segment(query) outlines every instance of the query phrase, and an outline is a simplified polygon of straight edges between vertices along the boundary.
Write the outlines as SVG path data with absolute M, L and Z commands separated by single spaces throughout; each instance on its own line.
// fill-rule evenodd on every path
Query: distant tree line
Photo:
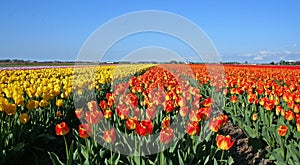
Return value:
M 269 63 L 272 65 L 300 65 L 300 61 L 288 61 L 282 60 L 277 63 L 273 62 Z
M 44 61 L 42 62 L 30 60 L 11 59 L 0 59 L 0 63 L 75 63 L 75 61 Z M 158 64 L 163 63 L 176 64 L 181 64 L 185 63 L 181 61 L 179 62 L 175 60 L 172 60 L 168 62 L 144 61 L 134 62 L 127 61 L 113 62 L 99 62 L 99 64 L 124 64 L 140 63 L 148 64 L 146 63 Z M 263 65 L 300 65 L 300 61 L 288 61 L 282 60 L 278 62 L 263 63 L 265 64 Z M 242 62 L 244 63 L 236 62 L 221 62 L 220 60 L 219 64 L 248 64 L 248 61 Z M 196 64 L 203 64 L 206 62 L 189 62 L 187 63 Z M 85 61 L 81 63 L 90 63 Z M 77 63 L 80 61 L 76 61 Z

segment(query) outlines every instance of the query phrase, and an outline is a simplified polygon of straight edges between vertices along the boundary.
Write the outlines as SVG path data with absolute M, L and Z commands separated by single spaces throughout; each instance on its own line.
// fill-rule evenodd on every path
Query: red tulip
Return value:
M 127 129 L 129 130 L 133 130 L 136 129 L 137 122 L 138 122 L 136 117 L 132 117 L 134 118 L 128 118 L 125 124 Z
M 103 117 L 103 115 L 101 111 L 90 111 L 86 112 L 86 121 L 90 124 L 98 124 Z
M 294 112 L 291 110 L 287 110 L 289 111 L 285 111 L 284 115 L 286 120 L 290 121 L 294 119 L 295 117 Z
M 90 111 L 97 111 L 98 110 L 98 106 L 96 101 L 91 101 L 87 103 L 87 106 Z
M 118 106 L 117 104 L 116 111 L 117 115 L 122 119 L 127 119 L 128 116 L 130 112 L 129 107 L 123 104 L 119 104 Z
M 79 135 L 81 138 L 85 138 L 89 137 L 92 133 L 92 132 L 91 128 L 89 124 L 80 124 L 78 128 L 78 131 Z
M 187 116 L 189 110 L 188 106 L 184 106 L 186 107 L 180 107 L 179 112 L 179 114 L 183 117 Z
M 165 128 L 170 126 L 170 119 L 168 117 L 164 117 L 162 121 L 162 122 L 161 126 L 162 124 L 162 128 Z
M 62 135 L 62 136 L 66 135 L 69 131 L 69 129 L 66 123 L 64 122 L 59 123 L 61 124 L 56 124 L 55 130 L 57 135 Z
M 108 107 L 108 105 L 106 101 L 105 100 L 101 100 L 99 104 L 99 105 L 102 110 L 106 110 Z
M 190 112 L 189 118 L 191 122 L 192 121 L 199 122 L 201 119 L 201 117 L 198 110 L 193 110 L 191 111 Z
M 207 98 L 203 101 L 203 104 L 205 107 L 209 107 L 214 103 L 213 99 L 209 98 Z
M 218 132 L 218 130 L 226 124 L 228 120 L 228 117 L 225 115 L 221 115 L 215 118 L 212 118 L 209 123 L 209 129 L 214 132 Z
M 231 96 L 230 101 L 230 102 L 235 103 L 238 101 L 238 97 L 235 95 L 233 96 Z
M 168 113 L 173 111 L 175 109 L 174 102 L 171 100 L 167 100 L 165 104 L 165 110 L 164 108 L 165 112 L 167 112 Z
M 114 143 L 116 140 L 116 134 L 114 128 L 113 128 L 109 130 L 105 130 L 104 133 L 104 134 L 103 138 L 106 143 Z
M 153 129 L 153 124 L 151 120 L 145 119 L 147 120 L 142 120 L 141 122 L 137 124 L 136 129 L 136 133 L 141 136 L 146 136 L 152 133 Z
M 75 114 L 78 119 L 80 119 L 84 117 L 84 111 L 82 107 L 81 109 L 77 109 L 75 110 Z
M 284 125 L 282 125 L 278 127 L 278 134 L 281 136 L 285 136 L 288 131 L 288 127 Z
M 235 141 L 236 140 L 232 140 L 230 135 L 225 136 L 221 135 L 217 135 L 216 139 L 217 145 L 218 148 L 222 150 L 228 150 L 234 145 Z
M 163 128 L 160 132 L 160 142 L 166 144 L 170 142 L 174 137 L 174 132 L 172 128 L 170 127 L 165 127 L 167 128 Z
M 200 131 L 200 127 L 198 123 L 199 122 L 188 121 L 186 125 L 186 133 L 191 136 L 193 136 L 199 133 Z
M 104 118 L 108 119 L 112 117 L 113 114 L 112 110 L 108 109 L 104 111 Z

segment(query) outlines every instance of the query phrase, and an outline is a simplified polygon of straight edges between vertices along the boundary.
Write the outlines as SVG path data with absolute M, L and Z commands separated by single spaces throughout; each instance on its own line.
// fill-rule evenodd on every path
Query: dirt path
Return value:
M 236 142 L 234 146 L 230 149 L 230 153 L 234 160 L 234 164 L 239 165 L 251 164 L 260 165 L 270 165 L 275 163 L 265 158 L 264 157 L 267 151 L 265 149 L 256 151 L 253 148 L 250 143 L 251 139 L 250 139 L 244 134 L 242 129 L 237 126 L 234 126 L 230 121 L 220 130 L 222 134 L 228 134 L 236 138 Z

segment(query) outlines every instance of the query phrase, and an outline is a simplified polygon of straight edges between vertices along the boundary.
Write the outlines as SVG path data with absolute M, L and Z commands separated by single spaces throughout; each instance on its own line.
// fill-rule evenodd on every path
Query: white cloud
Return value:
M 254 57 L 253 60 L 259 60 L 260 61 L 264 59 L 264 57 L 260 55 L 258 55 Z
M 277 59 L 280 60 L 285 60 L 286 57 L 296 55 L 298 55 L 296 56 L 300 55 L 300 52 L 298 51 L 285 50 L 283 51 L 274 51 L 262 50 L 255 54 L 253 60 L 261 60 L 259 61 L 263 60 L 267 58 L 271 58 L 275 60 Z

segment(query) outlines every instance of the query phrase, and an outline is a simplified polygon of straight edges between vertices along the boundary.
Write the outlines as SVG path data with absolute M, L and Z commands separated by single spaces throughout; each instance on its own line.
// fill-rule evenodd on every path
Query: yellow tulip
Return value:
M 63 104 L 64 103 L 62 99 L 58 99 L 57 101 L 56 99 L 56 106 L 61 107 Z
M 50 103 L 46 100 L 42 99 L 39 104 L 40 107 L 47 107 L 49 104 Z
M 28 100 L 27 105 L 26 103 L 26 107 L 29 111 L 30 110 L 37 108 L 38 108 L 39 104 L 39 102 L 35 100 Z
M 14 115 L 16 113 L 16 109 L 17 109 L 16 105 L 14 104 L 9 103 L 6 108 L 6 111 L 5 111 L 7 115 Z
M 23 113 L 21 114 L 20 114 L 19 118 L 21 123 L 24 124 L 25 124 L 29 121 L 29 117 L 28 113 Z

